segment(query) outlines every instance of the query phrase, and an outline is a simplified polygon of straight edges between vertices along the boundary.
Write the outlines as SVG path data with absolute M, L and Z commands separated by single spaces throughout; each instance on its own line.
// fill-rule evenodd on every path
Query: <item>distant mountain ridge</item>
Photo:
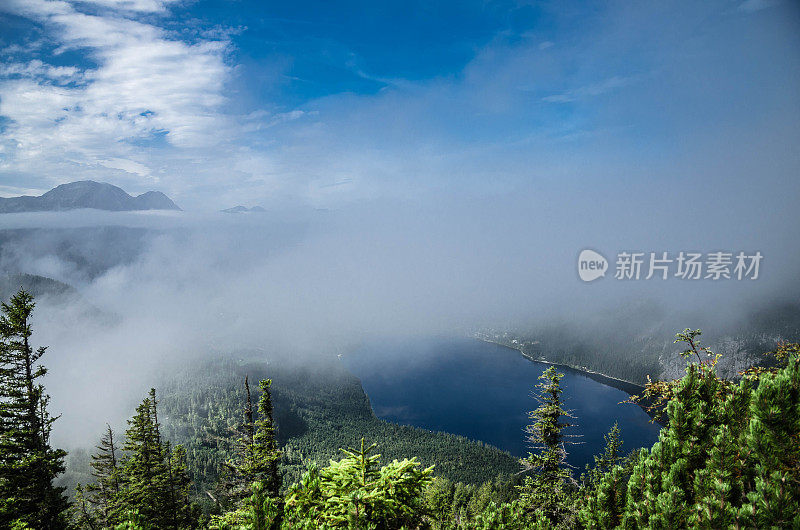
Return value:
M 221 210 L 221 212 L 226 213 L 237 213 L 260 212 L 267 212 L 264 208 L 260 206 L 253 206 L 251 209 L 241 205 L 239 205 L 234 207 Z
M 181 210 L 164 192 L 150 191 L 133 197 L 119 187 L 110 184 L 87 180 L 69 183 L 60 185 L 40 196 L 25 196 L 6 198 L 0 198 L 0 213 L 11 213 L 41 211 L 60 211 L 85 208 L 113 211 L 168 210 Z

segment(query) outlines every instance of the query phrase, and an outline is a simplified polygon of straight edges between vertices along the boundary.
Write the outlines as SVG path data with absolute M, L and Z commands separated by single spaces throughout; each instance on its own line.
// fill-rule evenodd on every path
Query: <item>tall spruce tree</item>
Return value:
M 552 525 L 569 527 L 574 519 L 573 498 L 576 485 L 571 472 L 566 465 L 566 444 L 575 443 L 570 440 L 572 436 L 565 433 L 565 429 L 573 425 L 565 419 L 574 417 L 563 405 L 560 381 L 563 376 L 552 365 L 539 377 L 540 381 L 532 393 L 539 403 L 539 407 L 528 414 L 534 422 L 526 428 L 528 444 L 532 450 L 522 462 L 524 468 L 533 473 L 525 478 L 520 493 L 520 499 L 530 513 L 543 513 Z
M 113 500 L 118 512 L 124 518 L 135 512 L 140 521 L 155 528 L 175 529 L 195 527 L 197 516 L 196 509 L 189 499 L 190 482 L 186 470 L 186 455 L 181 445 L 172 450 L 169 442 L 162 442 L 158 420 L 155 390 L 151 389 L 149 396 L 137 407 L 135 416 L 129 421 L 124 448 L 126 455 L 119 472 L 121 489 L 118 498 Z
M 30 318 L 35 305 L 30 294 L 22 289 L 7 303 L 2 304 L 0 320 L 0 527 L 10 527 L 15 520 L 38 529 L 63 528 L 66 524 L 66 511 L 69 506 L 62 487 L 53 486 L 53 479 L 64 471 L 64 458 L 67 452 L 50 447 L 50 435 L 53 423 L 59 418 L 50 416 L 48 410 L 49 397 L 38 381 L 48 372 L 45 367 L 37 363 L 47 350 L 44 346 L 34 350 L 30 343 L 32 333 Z
M 119 466 L 120 452 L 114 437 L 114 433 L 109 424 L 96 449 L 96 453 L 92 455 L 90 465 L 94 482 L 83 487 L 79 483 L 80 501 L 81 505 L 78 514 L 83 522 L 83 526 L 102 527 L 110 526 L 119 518 L 120 482 L 120 470 Z
M 258 480 L 263 483 L 266 492 L 269 496 L 278 497 L 281 486 L 281 478 L 279 470 L 279 464 L 281 455 L 278 449 L 271 394 L 271 379 L 260 381 L 259 385 L 261 392 L 258 408 L 259 416 L 255 423 L 255 430 L 253 448 L 253 461 L 254 467 L 252 471 Z
M 74 500 L 71 509 L 71 527 L 84 529 L 95 530 L 106 527 L 101 525 L 101 515 L 96 506 L 91 500 L 82 484 L 78 483 L 75 488 Z
M 164 493 L 159 487 L 157 477 L 167 472 L 161 459 L 161 447 L 156 444 L 156 429 L 152 416 L 152 406 L 149 398 L 145 398 L 136 410 L 136 414 L 129 420 L 125 443 L 123 448 L 127 455 L 122 470 L 122 474 L 125 486 L 121 494 L 122 504 L 129 510 L 137 509 L 145 520 L 154 522 L 161 521 L 164 505 Z
M 587 472 L 582 478 L 585 486 L 589 489 L 596 487 L 601 480 L 604 474 L 610 471 L 621 459 L 621 449 L 623 442 L 618 424 L 615 422 L 611 429 L 604 437 L 606 444 L 602 454 L 593 456 L 594 464 L 592 468 L 587 467 Z
M 223 463 L 214 492 L 208 494 L 222 511 L 234 509 L 250 496 L 250 487 L 256 478 L 249 472 L 253 467 L 255 435 L 255 417 L 249 378 L 245 375 L 244 384 L 244 400 L 243 421 L 233 428 L 234 443 L 233 458 Z
M 236 427 L 237 444 L 233 459 L 226 462 L 218 484 L 216 494 L 212 496 L 224 511 L 240 505 L 252 497 L 252 484 L 259 481 L 263 493 L 271 497 L 278 497 L 281 485 L 281 478 L 279 470 L 280 454 L 276 440 L 271 393 L 271 380 L 262 380 L 259 386 L 261 391 L 256 418 L 248 377 L 244 379 L 245 400 L 243 422 Z
M 198 516 L 198 508 L 191 500 L 191 493 L 192 483 L 187 470 L 187 454 L 185 448 L 181 445 L 176 445 L 173 450 L 168 450 L 169 460 L 171 497 L 175 516 L 174 521 L 177 527 L 181 528 L 193 526 L 197 520 Z

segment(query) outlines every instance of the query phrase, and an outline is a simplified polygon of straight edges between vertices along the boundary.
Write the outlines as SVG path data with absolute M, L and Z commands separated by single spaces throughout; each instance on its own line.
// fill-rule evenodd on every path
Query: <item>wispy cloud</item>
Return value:
M 634 81 L 634 77 L 627 77 L 613 76 L 597 83 L 591 84 L 566 91 L 562 93 L 543 97 L 541 100 L 552 103 L 567 103 L 576 101 L 609 93 L 630 84 Z
M 739 5 L 739 10 L 747 12 L 754 12 L 773 7 L 780 4 L 780 0 L 746 0 Z
M 88 0 L 88 2 L 95 5 L 117 9 L 139 12 L 162 12 L 167 9 L 169 4 L 175 3 L 180 0 Z
M 144 177 L 152 178 L 151 171 L 148 167 L 143 164 L 138 163 L 131 160 L 119 158 L 113 158 L 105 160 L 98 160 L 98 163 L 103 166 L 108 168 L 117 169 Z

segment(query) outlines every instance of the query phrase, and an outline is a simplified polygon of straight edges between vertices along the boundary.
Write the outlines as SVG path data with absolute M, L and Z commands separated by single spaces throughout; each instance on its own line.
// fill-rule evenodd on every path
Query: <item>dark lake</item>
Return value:
M 410 341 L 384 341 L 363 346 L 343 359 L 346 367 L 361 380 L 376 415 L 385 420 L 431 430 L 449 432 L 485 442 L 508 451 L 516 456 L 526 456 L 528 451 L 524 439 L 524 427 L 530 422 L 526 413 L 538 405 L 531 395 L 531 390 L 548 365 L 527 360 L 517 351 L 501 346 L 472 339 L 426 339 Z M 575 370 L 559 367 L 558 371 L 565 374 L 562 383 L 567 408 L 572 409 L 577 426 L 569 429 L 570 434 L 579 434 L 581 444 L 567 447 L 569 463 L 581 469 L 604 447 L 603 437 L 616 421 L 620 426 L 625 452 L 638 447 L 650 447 L 656 440 L 660 429 L 639 406 L 619 403 L 629 397 L 626 392 L 599 382 Z

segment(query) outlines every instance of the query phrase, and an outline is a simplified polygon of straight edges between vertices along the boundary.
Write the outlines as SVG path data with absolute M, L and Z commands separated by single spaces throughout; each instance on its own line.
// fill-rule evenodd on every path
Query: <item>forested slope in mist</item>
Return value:
M 331 458 L 339 458 L 341 448 L 353 446 L 362 436 L 378 445 L 380 453 L 388 460 L 417 454 L 424 465 L 436 465 L 436 475 L 458 482 L 478 485 L 499 475 L 511 475 L 519 471 L 517 460 L 508 453 L 487 445 L 458 436 L 393 424 L 376 418 L 358 379 L 349 374 L 335 358 L 305 367 L 254 359 L 222 359 L 205 361 L 172 374 L 156 387 L 164 436 L 186 448 L 189 474 L 192 478 L 194 494 L 201 501 L 208 501 L 204 492 L 215 484 L 220 467 L 234 454 L 235 427 L 241 422 L 245 398 L 244 377 L 248 376 L 252 381 L 269 378 L 273 381 L 272 399 L 274 404 L 277 437 L 283 453 L 282 468 L 285 484 L 296 482 L 310 461 L 324 466 Z M 65 482 L 70 484 L 87 479 L 89 446 L 71 460 Z
M 526 328 L 484 329 L 476 333 L 476 337 L 499 343 L 518 350 L 531 359 L 566 365 L 581 370 L 589 370 L 640 385 L 646 384 L 648 375 L 653 379 L 670 379 L 680 377 L 685 367 L 677 354 L 678 348 L 669 338 L 672 330 L 686 325 L 687 318 L 668 317 L 656 304 L 633 302 L 627 307 L 609 312 L 600 320 L 585 322 L 545 320 L 532 324 Z M 800 340 L 800 305 L 792 299 L 761 304 L 739 321 L 726 323 L 725 328 L 710 336 L 706 341 L 714 351 L 723 355 L 715 370 L 722 376 L 737 380 L 741 371 L 770 360 L 763 354 L 781 340 L 793 342 Z
M 617 425 L 607 435 L 605 449 L 581 475 L 564 462 L 574 440 L 564 431 L 574 419 L 562 400 L 561 377 L 555 366 L 544 371 L 532 391 L 538 403 L 525 434 L 532 452 L 518 461 L 505 454 L 459 438 L 388 425 L 373 418 L 360 384 L 335 364 L 317 367 L 321 372 L 256 361 L 216 361 L 173 372 L 160 393 L 151 388 L 123 430 L 99 432 L 90 460 L 74 451 L 64 477 L 67 452 L 53 447 L 49 434 L 59 418 L 49 415 L 49 398 L 40 382 L 47 371 L 41 364 L 47 349 L 31 345 L 33 298 L 22 289 L 2 309 L 0 320 L 0 413 L 0 525 L 18 530 L 75 528 L 252 530 L 310 528 L 387 529 L 483 529 L 530 530 L 604 528 L 794 528 L 800 524 L 800 344 L 781 342 L 769 355 L 772 366 L 749 369 L 737 384 L 720 377 L 714 372 L 720 357 L 700 343 L 700 330 L 687 329 L 676 335 L 686 372 L 681 379 L 648 383 L 643 397 L 663 406 L 668 420 L 653 448 L 625 452 Z M 260 379 L 257 392 L 247 381 L 269 375 L 276 380 Z M 504 468 L 520 470 L 513 476 L 501 474 Z M 449 480 L 446 475 L 467 479 L 471 484 Z M 75 465 L 89 463 L 83 474 Z M 74 486 L 71 500 L 65 490 Z

